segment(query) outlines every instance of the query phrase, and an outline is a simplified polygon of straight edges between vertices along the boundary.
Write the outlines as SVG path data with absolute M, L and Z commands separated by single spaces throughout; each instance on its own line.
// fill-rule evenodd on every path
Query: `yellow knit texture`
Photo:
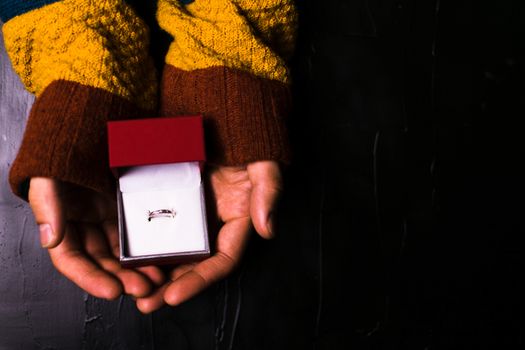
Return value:
M 293 52 L 294 38 L 296 29 L 297 15 L 292 0 L 197 0 L 185 6 L 177 0 L 159 0 L 157 16 L 160 26 L 174 37 L 166 58 L 166 63 L 187 71 L 218 66 L 224 66 L 248 72 L 257 76 L 289 83 L 289 74 L 285 60 Z
M 65 0 L 37 9 L 16 17 L 4 24 L 3 29 L 6 47 L 14 67 L 28 90 L 38 96 L 54 80 L 63 79 L 106 90 L 111 93 L 116 94 L 146 109 L 154 109 L 156 104 L 157 80 L 153 63 L 148 54 L 149 36 L 147 27 L 136 15 L 130 7 L 120 0 Z

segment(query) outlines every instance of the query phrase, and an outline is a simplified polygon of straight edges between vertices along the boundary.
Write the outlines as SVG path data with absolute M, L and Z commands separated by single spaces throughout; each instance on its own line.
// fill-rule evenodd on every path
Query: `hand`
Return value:
M 29 202 L 39 227 L 42 246 L 48 249 L 53 264 L 59 271 L 85 291 L 96 297 L 107 299 L 114 299 L 124 293 L 137 297 L 144 297 L 152 291 L 152 284 L 162 285 L 164 278 L 162 273 L 157 267 L 146 267 L 134 270 L 122 268 L 117 258 L 119 254 L 118 229 L 116 223 L 117 214 L 115 201 L 99 193 L 86 189 L 47 178 L 32 178 L 30 183 Z
M 211 257 L 198 263 L 179 265 L 170 272 L 170 280 L 150 296 L 137 299 L 137 306 L 143 313 L 148 313 L 158 309 L 166 303 L 173 306 L 177 305 L 189 299 L 219 280 L 227 276 L 239 263 L 249 238 L 250 231 L 253 225 L 260 236 L 267 239 L 272 238 L 274 234 L 273 229 L 272 212 L 281 190 L 281 174 L 277 163 L 272 161 L 253 162 L 244 167 L 219 167 L 212 170 L 209 175 L 209 181 L 211 189 L 208 194 L 215 201 L 218 218 L 224 223 L 217 236 L 215 254 Z

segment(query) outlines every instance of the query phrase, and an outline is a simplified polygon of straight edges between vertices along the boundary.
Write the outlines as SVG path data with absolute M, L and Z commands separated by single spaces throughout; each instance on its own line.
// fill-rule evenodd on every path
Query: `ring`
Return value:
M 160 210 L 148 211 L 148 222 L 150 222 L 153 218 L 164 217 L 169 217 L 174 218 L 176 214 L 175 210 L 171 209 L 158 209 Z

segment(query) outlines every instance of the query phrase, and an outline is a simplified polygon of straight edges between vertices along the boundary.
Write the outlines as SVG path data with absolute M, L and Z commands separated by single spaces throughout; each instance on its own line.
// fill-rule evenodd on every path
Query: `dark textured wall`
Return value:
M 0 53 L 0 132 L 1 136 L 0 171 L 1 186 L 0 209 L 0 326 L 0 348 L 5 349 L 55 347 L 59 344 L 66 344 L 72 348 L 81 339 L 82 319 L 81 313 L 76 313 L 74 317 L 66 316 L 72 308 L 84 309 L 83 295 L 57 274 L 51 266 L 46 252 L 39 247 L 36 225 L 27 204 L 12 195 L 7 182 L 7 174 L 9 166 L 15 155 L 20 141 L 28 111 L 33 101 L 33 97 L 25 91 L 18 78 L 12 71 L 10 63 L 5 53 L 2 39 Z

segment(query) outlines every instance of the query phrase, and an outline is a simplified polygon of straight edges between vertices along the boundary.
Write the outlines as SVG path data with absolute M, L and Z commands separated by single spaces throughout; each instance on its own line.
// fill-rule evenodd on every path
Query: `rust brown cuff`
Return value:
M 291 107 L 291 96 L 289 86 L 277 81 L 256 77 L 248 73 L 225 67 L 215 67 L 191 71 L 185 71 L 166 64 L 162 78 L 160 112 L 162 116 L 174 116 L 188 114 L 203 114 L 205 122 L 207 157 L 209 162 L 224 165 L 240 165 L 259 160 L 274 160 L 285 163 L 289 162 L 290 155 L 285 124 L 285 119 Z
M 32 107 L 20 149 L 10 170 L 9 179 L 13 192 L 26 200 L 29 179 L 33 177 L 49 177 L 75 184 L 101 192 L 113 193 L 114 181 L 111 177 L 108 164 L 106 121 L 151 116 L 126 100 L 107 91 L 64 80 L 59 80 L 51 83 L 37 99 Z

